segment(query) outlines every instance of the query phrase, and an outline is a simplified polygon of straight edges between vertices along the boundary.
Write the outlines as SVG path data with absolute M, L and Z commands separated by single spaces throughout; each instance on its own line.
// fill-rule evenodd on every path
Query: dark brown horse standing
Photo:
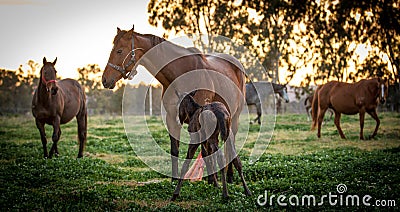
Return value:
M 245 77 L 243 69 L 237 59 L 229 55 L 222 54 L 204 55 L 195 51 L 181 47 L 154 35 L 136 33 L 133 28 L 128 31 L 117 29 L 117 34 L 114 39 L 114 46 L 110 54 L 109 60 L 102 77 L 102 82 L 105 88 L 113 88 L 116 82 L 122 78 L 132 77 L 137 73 L 134 67 L 137 61 L 141 59 L 144 55 L 154 54 L 153 57 L 147 57 L 147 63 L 143 64 L 148 71 L 163 85 L 163 92 L 162 94 L 166 111 L 166 121 L 171 143 L 172 177 L 176 178 L 180 177 L 178 173 L 178 162 L 180 131 L 180 127 L 176 121 L 177 114 L 176 101 L 172 101 L 172 95 L 168 93 L 168 98 L 165 97 L 166 92 L 174 80 L 195 70 L 200 70 L 198 77 L 186 83 L 179 83 L 187 85 L 204 83 L 210 85 L 205 88 L 199 90 L 194 96 L 195 101 L 201 105 L 203 105 L 207 102 L 219 101 L 225 104 L 232 116 L 232 131 L 234 135 L 237 133 L 239 117 L 244 103 L 245 83 Z M 223 86 L 211 76 L 212 72 L 225 77 L 233 84 L 236 89 L 232 89 L 228 98 L 223 98 L 215 92 L 217 86 Z M 233 174 L 233 170 L 230 162 L 228 169 L 228 182 L 232 182 Z M 182 55 L 171 60 L 166 65 L 163 61 L 172 55 Z M 232 100 L 232 104 L 228 105 L 225 100 Z M 180 92 L 188 92 L 183 90 L 176 89 Z M 210 72 L 202 71 L 201 70 L 210 70 Z
M 78 158 L 82 157 L 84 148 L 86 142 L 87 128 L 87 118 L 86 99 L 84 91 L 79 83 L 72 79 L 56 80 L 56 70 L 54 66 L 56 64 L 57 58 L 52 62 L 47 62 L 46 58 L 43 58 L 43 66 L 40 71 L 40 78 L 38 87 L 34 94 L 32 102 L 32 112 L 35 119 L 36 125 L 39 130 L 43 147 L 45 158 L 51 158 L 55 152 L 56 156 L 59 154 L 57 146 L 61 133 L 60 124 L 64 124 L 76 117 L 78 125 L 79 149 Z M 47 140 L 44 125 L 48 124 L 53 126 L 53 130 L 52 139 L 53 143 L 49 155 L 47 149 Z
M 189 121 L 188 132 L 192 133 L 186 158 L 182 166 L 181 172 L 181 176 L 171 199 L 173 201 L 179 196 L 185 174 L 188 171 L 190 162 L 193 158 L 199 145 L 201 145 L 202 153 L 204 160 L 212 160 L 207 163 L 211 164 L 216 160 L 219 166 L 221 174 L 221 179 L 223 186 L 223 197 L 228 198 L 228 189 L 226 185 L 225 170 L 226 170 L 225 161 L 230 160 L 230 157 L 233 157 L 233 163 L 240 176 L 246 195 L 251 195 L 251 193 L 247 186 L 242 170 L 242 163 L 231 143 L 233 140 L 227 138 L 230 136 L 231 120 L 230 114 L 225 105 L 220 102 L 213 102 L 202 106 L 196 103 L 191 94 L 176 95 L 181 99 L 179 106 L 179 119 L 181 123 Z M 225 155 L 219 148 L 219 134 L 225 144 Z M 214 166 L 212 165 L 212 172 L 214 172 Z
M 347 83 L 334 81 L 326 83 L 327 84 L 318 87 L 314 95 L 312 114 L 313 120 L 312 131 L 318 124 L 318 131 L 317 136 L 321 138 L 321 126 L 325 112 L 328 108 L 332 108 L 335 113 L 335 117 L 334 122 L 341 137 L 344 140 L 345 136 L 340 126 L 340 120 L 341 114 L 352 115 L 359 113 L 360 123 L 360 139 L 364 139 L 363 130 L 365 113 L 368 113 L 376 122 L 376 126 L 374 132 L 370 137 L 373 138 L 377 133 L 380 123 L 380 122 L 376 109 L 379 102 L 384 103 L 388 93 L 388 83 L 387 79 L 374 78 L 376 79 L 362 80 L 356 83 Z

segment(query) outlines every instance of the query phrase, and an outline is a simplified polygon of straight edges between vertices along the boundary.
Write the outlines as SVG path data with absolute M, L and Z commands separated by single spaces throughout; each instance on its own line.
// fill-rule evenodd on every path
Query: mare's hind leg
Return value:
M 340 113 L 336 111 L 335 112 L 335 117 L 334 121 L 335 125 L 336 126 L 339 133 L 342 139 L 345 139 L 346 138 L 340 126 L 340 123 L 341 113 Z
M 376 121 L 376 125 L 375 129 L 373 133 L 370 137 L 371 138 L 372 138 L 377 135 L 377 132 L 380 125 L 380 120 L 377 114 L 376 109 L 375 109 L 371 111 L 367 111 L 368 114 Z
M 317 137 L 320 138 L 321 136 L 321 128 L 325 113 L 327 109 L 328 108 L 323 108 L 319 107 L 318 110 L 318 115 L 317 119 L 318 127 Z
M 255 120 L 254 118 L 254 123 L 257 119 L 257 122 L 260 126 L 261 122 L 261 117 L 262 113 L 261 108 L 261 103 L 257 103 L 256 106 L 257 112 L 257 116 Z
M 174 201 L 179 196 L 182 185 L 184 178 L 185 175 L 189 168 L 190 163 L 193 158 L 196 151 L 199 145 L 199 143 L 195 144 L 189 144 L 187 155 L 185 160 L 182 166 L 181 172 L 181 176 L 179 180 L 178 179 L 178 183 L 171 199 L 171 201 Z
M 87 130 L 87 115 L 86 110 L 84 110 L 76 116 L 78 128 L 79 147 L 79 150 L 77 158 L 79 158 L 83 157 L 83 152 L 86 144 Z
M 36 121 L 35 119 L 36 125 L 40 133 L 42 143 L 44 154 L 44 158 L 47 158 L 48 156 L 47 145 L 47 141 L 45 132 L 45 128 L 44 127 L 45 123 L 44 122 L 40 122 L 37 118 Z
M 50 151 L 49 158 L 52 158 L 54 152 L 58 157 L 58 149 L 57 144 L 59 140 L 61 135 L 60 122 L 60 118 L 61 117 L 57 116 L 54 118 L 53 125 L 53 132 L 52 139 L 53 143 L 51 148 Z
M 361 109 L 359 113 L 360 130 L 360 139 L 363 140 L 364 140 L 363 130 L 364 126 L 365 113 L 365 109 Z

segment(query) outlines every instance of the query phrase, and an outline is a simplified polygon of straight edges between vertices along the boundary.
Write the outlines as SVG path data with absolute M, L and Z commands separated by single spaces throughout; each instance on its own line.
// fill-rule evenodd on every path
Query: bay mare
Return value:
M 246 83 L 246 104 L 249 105 L 255 105 L 256 107 L 257 112 L 257 116 L 254 120 L 254 123 L 257 119 L 259 125 L 261 123 L 262 107 L 260 97 L 263 98 L 268 98 L 272 93 L 279 94 L 280 97 L 284 99 L 287 104 L 289 101 L 286 85 L 283 85 L 264 81 L 260 81 L 258 82 Z
M 64 124 L 70 121 L 76 116 L 78 127 L 79 149 L 78 158 L 82 157 L 86 141 L 87 131 L 87 118 L 86 97 L 84 91 L 79 83 L 72 79 L 56 80 L 56 70 L 54 66 L 56 64 L 57 58 L 52 62 L 48 62 L 44 56 L 43 61 L 43 65 L 40 71 L 40 76 L 38 88 L 35 91 L 32 102 L 32 112 L 35 119 L 36 125 L 40 133 L 45 158 L 51 158 L 54 154 L 59 155 L 57 144 L 60 138 L 61 132 L 60 124 Z M 52 139 L 53 143 L 49 156 L 47 149 L 47 142 L 44 124 L 48 124 L 53 126 L 53 130 Z
M 340 118 L 342 113 L 348 115 L 359 114 L 360 124 L 360 139 L 364 140 L 363 130 L 365 113 L 368 113 L 376 122 L 376 126 L 374 131 L 370 138 L 376 136 L 380 123 L 380 122 L 376 109 L 379 103 L 384 103 L 388 94 L 388 79 L 373 78 L 375 79 L 364 79 L 355 83 L 347 83 L 335 81 L 332 81 L 318 87 L 314 95 L 312 114 L 313 118 L 312 130 L 318 125 L 318 131 L 317 136 L 321 138 L 321 126 L 325 112 L 329 108 L 333 109 L 335 116 L 334 122 L 341 137 L 344 140 L 345 136 L 340 126 Z
M 199 52 L 176 45 L 157 36 L 149 34 L 142 34 L 135 32 L 133 28 L 130 30 L 121 30 L 117 27 L 117 33 L 113 42 L 114 45 L 109 57 L 108 64 L 105 68 L 102 78 L 103 87 L 112 89 L 117 81 L 121 79 L 135 76 L 137 72 L 136 67 L 140 62 L 163 86 L 162 98 L 164 106 L 166 110 L 166 121 L 171 143 L 172 174 L 172 178 L 176 179 L 180 177 L 178 173 L 178 162 L 180 131 L 181 126 L 177 122 L 177 111 L 176 104 L 178 100 L 173 91 L 170 92 L 169 86 L 173 87 L 180 93 L 198 90 L 193 97 L 198 104 L 204 105 L 208 102 L 218 101 L 224 103 L 232 115 L 232 131 L 235 136 L 237 134 L 239 117 L 244 103 L 245 83 L 245 77 L 242 66 L 234 57 L 224 54 L 220 54 L 204 55 Z M 233 175 L 232 162 L 228 164 L 227 181 L 232 182 Z M 221 93 L 216 90 L 225 88 L 225 92 Z M 209 183 L 212 183 L 213 178 L 209 176 Z M 218 77 L 227 80 L 223 83 Z

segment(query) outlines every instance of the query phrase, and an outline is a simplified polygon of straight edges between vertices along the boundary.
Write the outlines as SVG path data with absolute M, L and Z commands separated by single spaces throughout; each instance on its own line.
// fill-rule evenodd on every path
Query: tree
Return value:
M 399 32 L 400 28 L 399 19 L 399 2 L 392 0 L 370 0 L 364 1 L 324 0 L 314 1 L 296 0 L 275 0 L 263 2 L 250 0 L 246 1 L 226 1 L 208 0 L 181 2 L 169 0 L 151 0 L 148 6 L 149 18 L 149 23 L 155 26 L 162 25 L 167 33 L 173 32 L 216 34 L 240 41 L 260 57 L 263 65 L 268 73 L 255 73 L 251 77 L 255 79 L 265 79 L 267 75 L 279 82 L 278 70 L 287 69 L 286 81 L 290 81 L 298 69 L 307 66 L 310 62 L 313 66 L 313 73 L 305 77 L 302 84 L 306 86 L 312 83 L 320 83 L 335 79 L 341 81 L 352 81 L 371 76 L 384 75 L 399 78 L 399 43 L 400 39 Z M 360 61 L 357 52 L 358 45 L 364 45 L 372 48 L 364 60 Z M 384 61 L 385 56 L 390 60 Z
M 301 45 L 301 40 L 295 37 L 295 30 L 294 26 L 299 23 L 305 13 L 309 1 L 297 0 L 260 2 L 258 1 L 222 1 L 214 0 L 188 1 L 180 2 L 169 0 L 151 0 L 148 5 L 149 19 L 150 24 L 156 26 L 161 25 L 168 32 L 192 34 L 221 35 L 240 42 L 249 48 L 254 53 L 260 57 L 261 62 L 266 69 L 267 73 L 259 72 L 252 72 L 249 77 L 260 80 L 265 79 L 269 76 L 275 81 L 279 81 L 279 76 L 277 72 L 280 63 L 286 65 L 288 71 L 295 72 L 299 65 L 298 60 L 292 59 L 297 56 L 301 57 L 302 53 L 290 43 Z M 246 59 L 251 58 L 247 54 Z M 293 74 L 289 75 L 289 81 Z

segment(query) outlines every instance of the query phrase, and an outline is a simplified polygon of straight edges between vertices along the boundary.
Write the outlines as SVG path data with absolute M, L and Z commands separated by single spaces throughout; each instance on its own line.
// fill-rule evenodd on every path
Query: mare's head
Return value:
M 57 59 L 57 58 L 52 62 L 48 62 L 46 58 L 44 56 L 43 61 L 43 65 L 40 72 L 40 79 L 42 83 L 46 88 L 47 92 L 51 92 L 52 96 L 53 95 L 57 94 L 58 88 L 56 84 L 56 74 L 57 72 L 54 66 L 55 66 Z
M 133 29 L 128 31 L 117 28 L 117 34 L 114 38 L 113 45 L 109 58 L 108 62 L 103 74 L 102 79 L 103 86 L 106 88 L 113 89 L 115 86 L 116 82 L 122 78 L 128 78 L 131 74 L 132 76 L 137 73 L 133 68 L 136 62 L 135 48 L 133 47 L 135 46 L 133 33 L 134 33 Z
M 379 97 L 378 97 L 381 104 L 384 104 L 388 95 L 388 90 L 389 86 L 388 82 L 389 83 L 387 78 L 382 78 L 384 79 L 378 78 L 379 88 Z
M 284 99 L 287 104 L 289 101 L 289 97 L 288 97 L 286 84 L 284 85 L 272 83 L 274 91 L 274 93 L 278 93 L 280 97 Z

